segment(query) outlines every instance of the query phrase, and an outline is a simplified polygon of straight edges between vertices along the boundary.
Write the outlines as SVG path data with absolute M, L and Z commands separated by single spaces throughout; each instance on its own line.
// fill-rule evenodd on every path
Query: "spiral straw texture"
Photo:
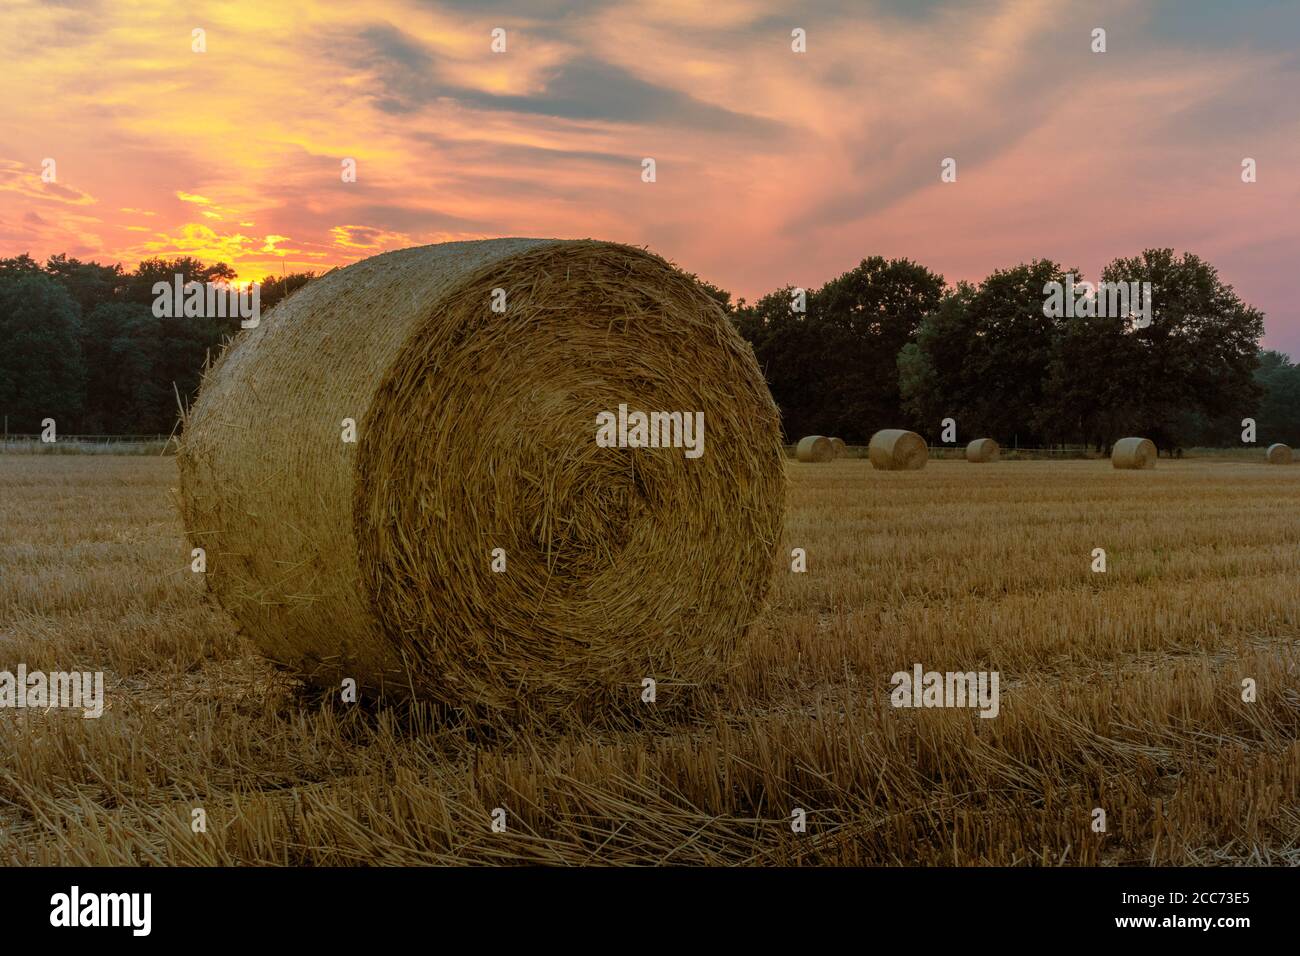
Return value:
M 643 676 L 670 687 L 699 684 L 717 675 L 759 611 L 770 582 L 784 509 L 785 487 L 778 413 L 750 350 L 699 284 L 648 251 L 595 241 L 503 239 L 427 246 L 377 256 L 315 280 L 234 342 L 210 371 L 187 422 L 180 457 L 182 513 L 193 544 L 207 548 L 210 588 L 263 653 L 323 687 L 353 676 L 364 689 L 508 715 L 549 714 L 640 694 Z M 597 414 L 630 410 L 704 413 L 703 456 L 688 459 L 683 448 L 597 447 Z M 356 443 L 341 441 L 342 421 L 356 421 Z M 505 291 L 505 313 L 490 309 L 497 289 Z
M 808 463 L 819 463 L 833 460 L 836 456 L 834 446 L 829 438 L 818 435 L 803 437 L 796 446 L 796 457 L 798 461 Z
M 868 446 L 868 456 L 874 468 L 878 470 L 918 470 L 924 468 L 928 460 L 928 447 L 923 437 L 914 432 L 900 429 L 884 429 L 873 434 Z
M 969 442 L 966 448 L 965 456 L 967 461 L 973 463 L 988 463 L 997 461 L 1000 455 L 1000 447 L 994 439 L 988 438 L 980 438 Z
M 1155 468 L 1157 459 L 1157 449 L 1154 443 L 1148 439 L 1137 437 L 1126 437 L 1115 442 L 1112 451 L 1112 459 L 1113 467 L 1119 469 L 1133 469 L 1138 470 Z

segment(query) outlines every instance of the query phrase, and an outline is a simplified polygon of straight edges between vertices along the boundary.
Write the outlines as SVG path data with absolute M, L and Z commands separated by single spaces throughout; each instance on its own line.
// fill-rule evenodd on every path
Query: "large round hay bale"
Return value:
M 876 432 L 869 441 L 868 456 L 874 468 L 881 470 L 917 470 L 925 467 L 928 457 L 928 447 L 924 439 L 915 432 L 898 429 L 885 429 Z
M 1266 452 L 1266 459 L 1269 464 L 1291 464 L 1293 459 L 1292 449 L 1287 445 L 1283 443 L 1274 443 L 1269 446 Z
M 832 446 L 835 458 L 841 458 L 847 456 L 847 447 L 845 442 L 841 439 L 837 437 L 830 437 L 829 440 Z
M 997 461 L 1000 455 L 1000 448 L 997 442 L 990 438 L 981 438 L 969 442 L 966 449 L 966 458 L 968 462 L 977 463 L 985 463 Z
M 1148 469 L 1156 467 L 1157 451 L 1155 444 L 1148 439 L 1137 437 L 1126 437 L 1115 442 L 1112 451 L 1112 466 L 1118 469 Z
M 337 689 L 343 677 L 389 696 L 437 700 L 496 715 L 572 713 L 616 701 L 639 700 L 644 677 L 657 679 L 659 704 L 678 686 L 702 683 L 719 672 L 757 614 L 770 582 L 784 509 L 785 482 L 778 413 L 750 349 L 697 282 L 647 251 L 603 242 L 503 239 L 424 246 L 373 257 L 313 281 L 236 339 L 209 373 L 186 425 L 179 459 L 183 518 L 192 543 L 208 550 L 208 586 L 262 653 L 293 668 L 310 684 Z M 635 414 L 683 413 L 648 437 Z M 597 444 L 605 412 L 620 418 L 616 448 Z M 342 441 L 344 419 L 355 421 L 356 442 Z M 685 431 L 702 412 L 705 432 Z
M 834 447 L 829 438 L 817 435 L 803 437 L 796 446 L 796 457 L 798 461 L 808 463 L 817 463 L 829 461 L 835 457 Z

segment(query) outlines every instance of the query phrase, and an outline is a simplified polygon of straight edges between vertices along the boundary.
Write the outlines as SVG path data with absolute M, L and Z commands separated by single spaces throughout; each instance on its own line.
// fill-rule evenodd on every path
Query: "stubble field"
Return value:
M 655 714 L 578 729 L 476 735 L 442 712 L 391 712 L 312 700 L 244 643 L 193 572 L 170 490 L 178 482 L 172 458 L 0 455 L 0 669 L 105 671 L 108 709 L 99 720 L 64 711 L 0 710 L 0 864 L 418 864 L 425 863 L 850 864 L 1300 864 L 1300 468 L 1217 460 L 1161 461 L 1155 472 L 1116 472 L 1104 461 L 931 462 L 922 473 L 877 473 L 864 460 L 789 466 L 791 504 L 770 604 L 728 675 L 681 715 Z M 890 707 L 891 675 L 919 663 L 927 670 L 1000 672 L 1000 714 L 987 720 L 971 709 Z M 807 573 L 791 573 L 789 552 L 806 549 Z M 1094 548 L 1106 549 L 1107 573 L 1092 572 Z M 793 809 L 806 810 L 807 832 L 791 831 Z M 492 832 L 493 809 L 506 809 L 507 831 Z M 1094 808 L 1106 811 L 1106 832 L 1093 832 Z M 1254 703 L 1241 700 L 1245 678 L 1258 686 Z M 204 810 L 207 832 L 193 832 L 194 809 Z

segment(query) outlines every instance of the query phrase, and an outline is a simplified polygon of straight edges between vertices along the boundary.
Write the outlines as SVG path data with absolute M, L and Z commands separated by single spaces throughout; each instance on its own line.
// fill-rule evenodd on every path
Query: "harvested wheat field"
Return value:
M 936 459 L 923 472 L 877 472 L 862 458 L 812 466 L 789 461 L 790 503 L 768 606 L 725 677 L 699 692 L 687 711 L 659 712 L 630 687 L 628 704 L 582 727 L 475 736 L 451 711 L 427 705 L 382 711 L 313 696 L 252 651 L 194 574 L 171 490 L 179 483 L 174 460 L 154 457 L 0 456 L 0 668 L 105 670 L 109 708 L 100 720 L 62 711 L 0 711 L 0 862 L 11 864 L 294 864 L 549 863 L 570 864 L 1300 864 L 1300 477 L 1257 461 L 1164 460 L 1156 471 L 1116 471 L 1108 461 L 1010 461 L 988 470 Z M 939 670 L 1000 672 L 1001 710 L 990 720 L 967 708 L 892 708 L 890 675 L 917 665 Z M 807 572 L 790 572 L 790 549 L 806 550 Z M 1092 832 L 1093 808 L 1106 810 L 1106 833 Z M 506 810 L 507 832 L 492 832 L 493 809 Z M 806 833 L 789 826 L 795 808 L 807 811 Z M 1107 572 L 1092 572 L 1095 548 L 1106 550 Z M 1242 701 L 1244 679 L 1257 683 L 1257 701 Z M 206 832 L 192 832 L 196 808 L 206 812 Z

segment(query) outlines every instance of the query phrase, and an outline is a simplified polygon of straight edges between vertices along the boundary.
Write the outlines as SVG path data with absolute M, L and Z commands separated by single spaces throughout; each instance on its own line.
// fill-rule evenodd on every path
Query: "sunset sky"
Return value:
M 812 288 L 873 254 L 916 259 L 954 281 L 1045 256 L 1094 277 L 1108 260 L 1157 245 L 1196 252 L 1267 316 L 1265 345 L 1300 353 L 1300 4 L 1293 2 L 853 2 L 806 3 L 716 0 L 611 2 L 169 2 L 0 0 L 0 256 L 59 254 L 132 266 L 143 257 L 189 254 L 232 264 L 242 279 L 336 265 L 410 245 L 495 236 L 595 237 L 643 245 L 748 300 L 787 283 Z M 1092 28 L 1107 29 L 1107 53 L 1090 52 Z M 939 182 L 944 157 L 957 159 L 957 183 Z M 1258 161 L 1258 183 L 1240 181 L 1244 157 Z M 807 53 L 791 52 L 791 29 L 807 30 Z M 357 160 L 357 182 L 340 181 L 343 159 Z M 657 161 L 657 182 L 641 182 L 644 157 Z M 495 27 L 506 30 L 506 53 L 490 50 Z M 205 30 L 206 52 L 192 52 L 194 29 Z M 55 160 L 56 182 L 40 178 L 45 159 Z

